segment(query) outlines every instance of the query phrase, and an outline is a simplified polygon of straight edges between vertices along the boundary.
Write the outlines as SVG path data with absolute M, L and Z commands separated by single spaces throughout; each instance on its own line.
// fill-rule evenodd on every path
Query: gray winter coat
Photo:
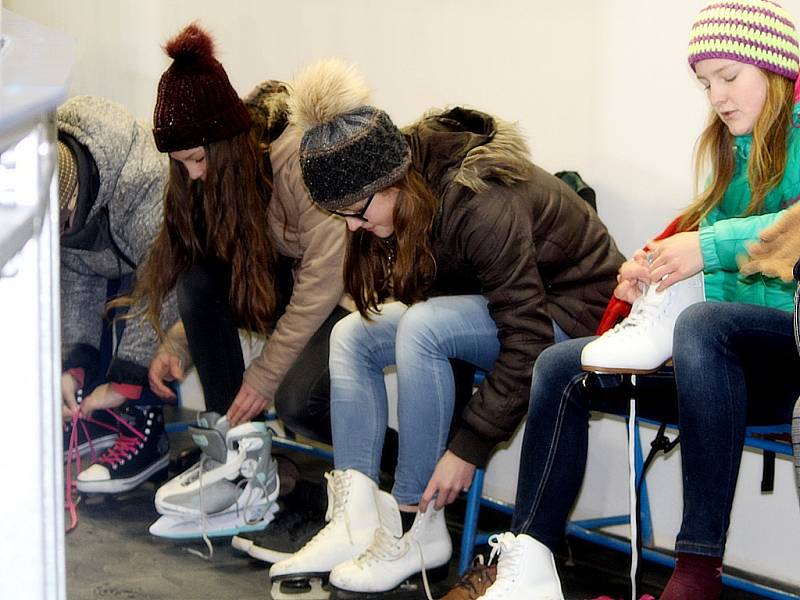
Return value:
M 85 96 L 72 98 L 58 109 L 58 135 L 67 134 L 85 149 L 80 177 L 79 207 L 75 223 L 61 236 L 61 305 L 63 370 L 82 366 L 89 376 L 97 367 L 103 315 L 108 281 L 135 273 L 138 266 L 142 264 L 161 225 L 163 192 L 167 181 L 167 158 L 156 149 L 149 129 L 138 123 L 122 105 L 103 99 Z M 158 344 L 155 332 L 143 319 L 128 320 L 106 377 L 109 382 L 147 385 L 147 366 Z M 162 310 L 162 320 L 167 327 L 178 319 L 173 295 Z

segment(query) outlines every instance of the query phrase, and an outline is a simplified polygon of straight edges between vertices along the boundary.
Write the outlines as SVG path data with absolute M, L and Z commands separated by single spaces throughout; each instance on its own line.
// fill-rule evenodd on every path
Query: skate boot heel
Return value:
M 327 600 L 331 597 L 327 582 L 327 578 L 319 577 L 307 577 L 287 578 L 273 581 L 270 596 L 274 600 Z

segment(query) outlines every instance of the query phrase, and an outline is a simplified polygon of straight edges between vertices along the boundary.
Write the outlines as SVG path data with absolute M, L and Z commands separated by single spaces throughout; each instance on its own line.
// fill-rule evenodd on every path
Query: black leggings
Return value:
M 194 265 L 177 279 L 178 308 L 186 333 L 190 352 L 203 388 L 206 409 L 223 415 L 227 412 L 241 386 L 245 369 L 237 324 L 229 305 L 230 268 L 222 263 L 211 261 Z M 337 306 L 313 336 L 286 375 L 275 396 L 275 403 L 278 414 L 286 426 L 296 432 L 321 441 L 330 442 L 330 425 L 328 355 L 328 342 L 331 329 L 336 322 L 348 314 L 346 310 Z
M 245 369 L 237 323 L 230 309 L 229 294 L 231 273 L 229 267 L 217 261 L 210 261 L 194 265 L 178 278 L 177 287 L 178 308 L 186 333 L 190 352 L 203 388 L 206 409 L 221 414 L 226 414 L 241 386 Z M 328 366 L 330 332 L 334 325 L 349 313 L 338 305 L 314 334 L 285 376 L 275 395 L 275 405 L 278 415 L 286 426 L 294 432 L 319 441 L 331 443 L 330 410 L 330 380 Z M 451 360 L 456 382 L 456 412 L 458 416 L 472 394 L 472 382 L 475 371 L 473 366 L 457 360 Z

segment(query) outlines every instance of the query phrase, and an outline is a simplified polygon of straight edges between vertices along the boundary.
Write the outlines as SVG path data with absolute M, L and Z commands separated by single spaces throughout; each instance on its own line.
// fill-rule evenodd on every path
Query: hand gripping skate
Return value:
M 645 374 L 657 371 L 672 356 L 673 330 L 678 317 L 686 308 L 705 299 L 703 276 L 702 272 L 673 285 L 662 292 L 656 291 L 658 283 L 652 283 L 634 303 L 628 317 L 621 323 L 584 347 L 581 356 L 582 369 L 591 372 Z

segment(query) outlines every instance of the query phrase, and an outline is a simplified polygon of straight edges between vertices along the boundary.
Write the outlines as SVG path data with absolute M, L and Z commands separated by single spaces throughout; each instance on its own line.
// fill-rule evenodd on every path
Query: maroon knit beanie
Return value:
M 154 136 L 156 145 L 161 152 L 169 152 L 203 146 L 209 143 L 229 138 L 249 130 L 252 122 L 248 111 L 232 86 L 223 67 L 214 57 L 214 42 L 208 33 L 195 24 L 191 24 L 167 43 L 164 49 L 173 60 L 172 64 L 163 74 L 160 80 L 154 115 Z

